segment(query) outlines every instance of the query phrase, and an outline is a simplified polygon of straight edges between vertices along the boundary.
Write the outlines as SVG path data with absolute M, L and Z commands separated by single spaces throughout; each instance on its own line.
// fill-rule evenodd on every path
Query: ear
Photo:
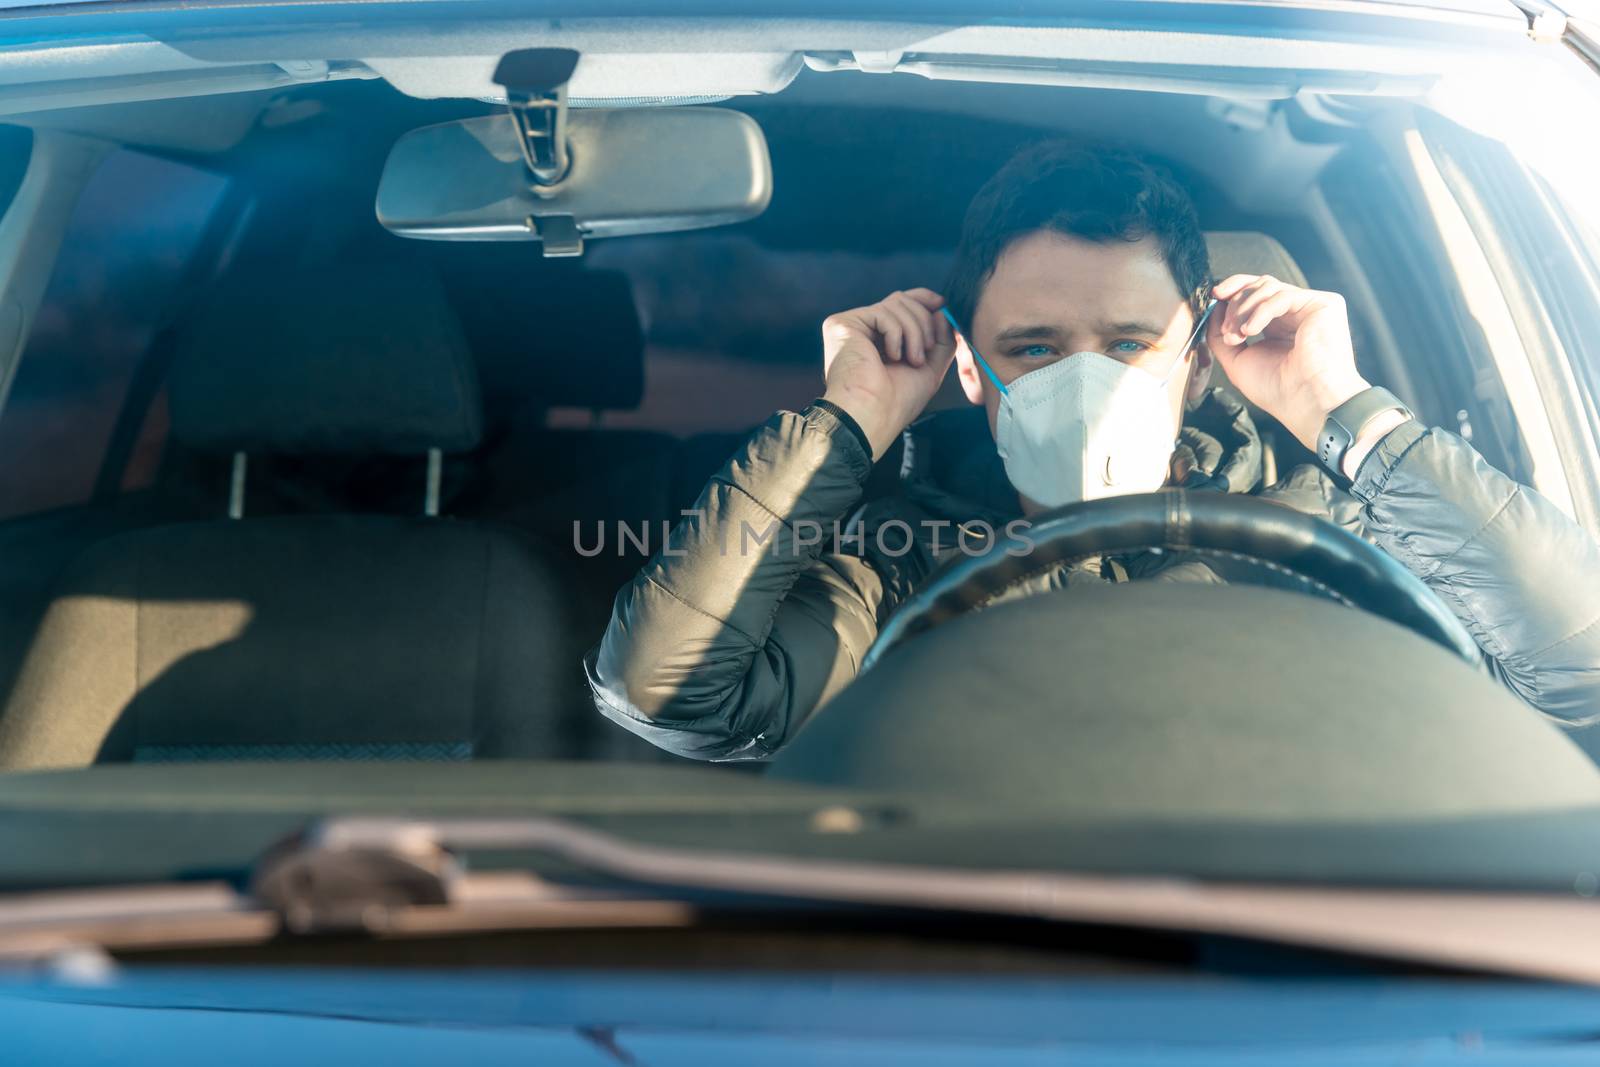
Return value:
M 1203 340 L 1194 347 L 1195 366 L 1185 391 L 1185 405 L 1188 410 L 1193 410 L 1199 405 L 1210 385 L 1214 360 Z
M 983 376 L 963 335 L 957 335 L 957 343 L 955 357 L 957 376 L 964 394 L 970 403 L 982 406 L 985 401 Z

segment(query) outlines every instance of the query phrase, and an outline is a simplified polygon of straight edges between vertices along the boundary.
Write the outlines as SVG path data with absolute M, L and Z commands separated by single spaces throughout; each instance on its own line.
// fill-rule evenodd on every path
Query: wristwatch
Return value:
M 1408 418 L 1413 417 L 1410 409 L 1389 391 L 1380 387 L 1373 387 L 1360 392 L 1330 412 L 1319 434 L 1317 442 L 1318 460 L 1330 471 L 1338 477 L 1344 478 L 1343 463 L 1347 451 L 1360 436 L 1363 429 L 1374 419 L 1388 412 L 1398 410 Z

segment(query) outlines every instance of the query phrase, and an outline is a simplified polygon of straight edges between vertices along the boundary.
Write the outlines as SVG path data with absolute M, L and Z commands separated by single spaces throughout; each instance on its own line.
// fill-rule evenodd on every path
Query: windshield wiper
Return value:
M 319 822 L 264 855 L 246 893 L 215 883 L 42 894 L 0 901 L 0 959 L 37 959 L 86 942 L 110 949 L 147 945 L 248 944 L 283 936 L 366 933 L 396 936 L 552 928 L 691 927 L 718 910 L 815 909 L 981 915 L 1234 938 L 1421 965 L 1600 985 L 1600 907 L 1576 895 L 1294 886 L 1089 875 L 1029 870 L 992 870 L 745 854 L 642 844 L 557 818 L 420 819 L 339 816 Z M 475 871 L 470 855 L 490 853 L 561 870 L 561 877 L 540 876 L 526 866 Z
M 744 901 L 978 914 L 1238 937 L 1447 967 L 1600 984 L 1600 909 L 1585 899 L 1549 894 L 1297 887 L 1013 870 L 995 871 L 738 854 L 639 844 L 570 822 L 545 818 L 418 820 L 352 817 L 328 820 L 267 857 L 252 884 L 255 898 L 278 912 L 289 929 L 308 932 L 347 930 L 402 932 L 446 922 L 452 927 L 549 925 L 552 921 L 688 924 L 698 907 Z M 600 889 L 548 882 L 528 874 L 473 873 L 458 857 L 465 851 L 532 852 L 604 881 Z

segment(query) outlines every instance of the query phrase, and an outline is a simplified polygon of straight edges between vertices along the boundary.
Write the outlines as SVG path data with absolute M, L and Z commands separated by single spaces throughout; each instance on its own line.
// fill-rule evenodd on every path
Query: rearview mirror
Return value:
M 702 106 L 562 111 L 567 153 L 562 177 L 552 182 L 536 180 L 516 112 L 421 128 L 403 136 L 392 149 L 379 184 L 376 207 L 379 220 L 389 231 L 408 237 L 450 240 L 543 240 L 546 255 L 581 254 L 582 239 L 679 231 L 735 223 L 761 214 L 771 197 L 771 167 L 766 143 L 758 124 L 742 112 Z

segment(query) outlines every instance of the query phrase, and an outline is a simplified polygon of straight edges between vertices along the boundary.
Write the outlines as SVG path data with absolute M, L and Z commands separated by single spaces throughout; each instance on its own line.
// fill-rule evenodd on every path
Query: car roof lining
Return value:
M 1513 10 L 1442 13 L 1431 6 L 1347 4 L 1342 12 L 1286 6 L 1238 6 L 1153 3 L 1132 6 L 1116 23 L 1035 19 L 1031 25 L 961 24 L 957 19 L 619 18 L 472 17 L 483 7 L 464 3 L 459 17 L 375 3 L 336 21 L 316 4 L 237 28 L 201 30 L 181 11 L 152 15 L 138 31 L 121 29 L 117 11 L 37 21 L 59 31 L 0 45 L 0 115 L 19 125 L 61 129 L 162 151 L 220 157 L 246 142 L 284 98 L 319 101 L 337 80 L 382 79 L 406 97 L 455 105 L 443 118 L 483 113 L 475 106 L 499 91 L 488 78 L 498 55 L 531 42 L 578 48 L 584 55 L 568 94 L 579 105 L 718 97 L 759 115 L 770 104 L 828 104 L 956 112 L 1037 129 L 1124 140 L 1221 176 L 1247 157 L 1257 178 L 1239 193 L 1279 210 L 1295 203 L 1330 154 L 1326 145 L 1307 145 L 1271 124 L 1261 104 L 1320 89 L 1416 98 L 1446 73 L 1482 65 L 1485 44 L 1503 48 L 1520 23 Z M 1398 35 L 1418 11 L 1433 15 L 1427 44 Z M 1200 21 L 1198 7 L 1236 12 Z M 12 32 L 29 23 L 6 18 Z
M 1119 90 L 928 81 L 923 78 L 855 73 L 823 74 L 805 69 L 782 94 L 728 101 L 760 121 L 777 151 L 788 149 L 792 169 L 814 163 L 792 155 L 806 150 L 805 129 L 816 129 L 815 114 L 830 114 L 840 141 L 850 138 L 853 119 L 875 127 L 875 135 L 952 140 L 948 152 L 998 151 L 1030 137 L 1054 134 L 1120 142 L 1160 156 L 1236 193 L 1234 198 L 1261 210 L 1291 211 L 1340 143 L 1309 143 L 1294 136 L 1271 103 Z M 350 160 L 380 157 L 407 128 L 494 112 L 495 106 L 474 100 L 415 100 L 380 84 L 355 85 L 334 83 L 281 90 L 55 110 L 10 120 L 24 126 L 58 129 L 188 158 L 226 172 L 245 172 L 284 135 L 299 136 L 295 127 L 317 122 L 344 126 L 344 138 L 316 137 L 320 150 L 343 153 Z M 1241 186 L 1239 174 L 1253 175 Z
M 283 11 L 230 31 L 220 26 L 196 27 L 191 19 L 222 12 L 202 9 L 177 22 L 173 11 L 132 27 L 114 10 L 37 20 L 42 33 L 27 34 L 28 19 L 4 21 L 10 44 L 0 44 L 0 114 L 163 96 L 197 95 L 348 77 L 385 77 L 404 93 L 424 98 L 493 98 L 500 93 L 490 78 L 499 55 L 532 44 L 575 48 L 583 54 L 568 96 L 597 103 L 615 99 L 708 97 L 780 92 L 806 63 L 817 69 L 905 70 L 927 78 L 1025 80 L 1289 96 L 1306 89 L 1415 94 L 1447 71 L 1467 72 L 1523 30 L 1509 5 L 1504 16 L 1458 14 L 1429 22 L 1427 35 L 1407 34 L 1400 13 L 1430 10 L 1400 6 L 1376 15 L 1270 5 L 1248 7 L 1250 18 L 1216 13 L 1229 5 L 1147 3 L 1111 15 L 966 25 L 955 19 L 627 18 L 478 17 L 465 3 L 447 19 L 421 5 L 368 4 L 334 22 L 320 4 Z

